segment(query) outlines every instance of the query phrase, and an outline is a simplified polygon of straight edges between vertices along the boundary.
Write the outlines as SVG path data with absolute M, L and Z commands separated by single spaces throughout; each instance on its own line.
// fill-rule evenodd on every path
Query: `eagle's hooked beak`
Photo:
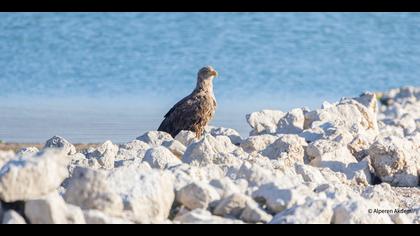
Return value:
M 211 73 L 212 76 L 217 77 L 218 76 L 218 72 L 216 70 L 212 70 Z

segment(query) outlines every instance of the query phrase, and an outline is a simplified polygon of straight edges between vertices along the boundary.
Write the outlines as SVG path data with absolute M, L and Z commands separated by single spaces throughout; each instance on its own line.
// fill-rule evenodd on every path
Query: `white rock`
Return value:
M 248 162 L 246 162 L 240 167 L 237 178 L 241 178 L 247 180 L 250 186 L 260 186 L 267 183 L 273 182 L 273 179 L 275 179 L 275 177 L 270 171 L 263 168 L 256 164 L 252 164 Z
M 411 187 L 418 186 L 418 176 L 416 163 L 416 159 L 420 158 L 417 151 L 416 153 L 412 148 L 412 144 L 408 141 L 397 137 L 389 137 L 384 139 L 380 138 L 369 148 L 369 154 L 371 158 L 372 165 L 375 171 L 375 174 L 383 181 L 389 183 L 394 186 L 403 186 Z
M 16 155 L 18 156 L 25 157 L 31 156 L 34 155 L 39 152 L 39 149 L 35 147 L 25 147 L 27 148 L 23 148 L 18 151 Z
M 240 134 L 236 130 L 229 128 L 219 127 L 215 127 L 211 129 L 210 130 L 210 134 L 213 136 L 225 136 L 229 137 L 229 138 L 233 144 L 238 145 L 240 145 L 242 141 L 242 138 Z
M 240 166 L 241 164 L 240 156 L 235 155 L 234 152 L 239 150 L 238 146 L 233 145 L 228 137 L 224 136 L 220 136 L 214 137 L 210 135 L 205 135 L 201 140 L 188 146 L 182 159 L 183 162 L 193 165 L 202 167 L 211 164 L 223 164 L 227 165 Z
M 151 148 L 151 146 L 143 141 L 135 140 L 125 144 L 121 145 L 117 154 L 115 158 L 116 161 L 134 160 L 138 160 L 141 161 L 144 157 L 145 154 L 147 150 Z
M 240 145 L 243 150 L 249 153 L 258 152 L 263 150 L 269 145 L 275 142 L 279 137 L 277 136 L 272 135 L 268 134 L 265 134 L 261 135 L 251 136 L 244 140 Z
M 133 159 L 135 160 L 130 160 L 116 161 L 115 164 L 115 168 L 128 167 L 130 167 L 138 169 L 140 171 L 148 171 L 152 169 L 152 168 L 149 163 L 145 162 L 141 162 L 143 161 L 140 159 Z
M 166 169 L 171 167 L 174 166 L 182 164 L 182 162 L 170 151 L 166 148 L 161 146 L 156 148 L 152 148 L 147 151 L 145 155 L 144 161 L 148 163 L 152 168 L 162 169 Z
M 282 118 L 279 120 L 277 128 L 277 133 L 284 134 L 298 134 L 302 132 L 304 128 L 304 124 L 305 120 L 304 113 L 302 109 L 294 109 L 289 112 Z
M 357 163 L 356 159 L 347 148 L 339 143 L 333 141 L 327 140 L 318 140 L 313 143 L 309 144 L 307 148 L 307 154 L 310 161 L 310 165 L 317 167 L 324 167 L 329 168 L 334 171 L 339 172 L 346 173 L 348 169 L 348 165 L 352 163 Z
M 173 221 L 183 224 L 243 224 L 243 222 L 238 220 L 235 220 L 224 218 L 217 216 L 213 216 L 210 212 L 203 209 L 196 209 L 194 210 L 176 217 Z
M 377 98 L 375 93 L 369 92 L 364 92 L 366 93 L 362 93 L 359 97 L 353 98 L 355 100 L 366 107 L 366 108 L 370 109 L 374 112 L 376 113 L 378 111 Z
M 4 213 L 2 224 L 26 224 L 26 222 L 24 218 L 15 211 L 13 210 L 9 210 Z
M 370 137 L 365 136 L 367 135 L 359 134 L 347 145 L 347 147 L 350 151 L 354 157 L 356 157 L 357 160 L 360 161 L 368 155 L 368 150 L 373 141 Z
M 416 117 L 415 117 L 409 113 L 406 113 L 398 119 L 396 120 L 395 125 L 401 127 L 404 131 L 404 135 L 406 135 L 406 136 L 412 133 L 417 129 L 417 125 L 415 119 Z
M 270 159 L 274 159 L 287 158 L 291 160 L 291 162 L 295 162 L 304 163 L 304 157 L 305 151 L 304 149 L 307 145 L 306 141 L 302 138 L 296 135 L 284 135 L 271 144 L 265 149 L 261 152 L 261 154 L 270 158 Z
M 320 172 L 318 168 L 307 165 L 296 163 L 295 165 L 295 169 L 296 173 L 302 176 L 304 181 L 306 182 L 313 183 L 316 185 L 319 185 L 328 183 L 328 182 L 324 177 L 322 173 Z
M 117 193 L 123 198 L 125 211 L 132 212 L 133 216 L 132 221 L 145 224 L 152 223 L 161 223 L 168 218 L 172 205 L 175 199 L 174 186 L 174 178 L 171 172 L 154 169 L 150 171 L 140 171 L 135 168 L 117 168 L 110 173 L 105 180 L 109 185 L 111 189 Z
M 120 218 L 110 216 L 100 211 L 96 210 L 87 210 L 83 211 L 85 219 L 87 224 L 134 224 L 133 222 Z
M 214 187 L 221 197 L 222 198 L 228 197 L 230 195 L 234 193 L 240 193 L 241 191 L 242 190 L 238 187 L 236 185 L 230 178 L 226 177 L 219 179 L 215 179 L 211 180 L 209 184 L 213 187 Z
M 191 166 L 187 164 L 181 164 L 183 165 L 174 166 L 168 169 L 168 170 L 172 172 L 175 178 L 175 190 L 178 191 L 182 188 L 191 183 L 196 182 L 203 182 L 207 183 L 213 179 L 220 179 L 224 177 L 224 172 L 219 166 L 215 165 L 210 165 L 202 167 Z
M 311 143 L 317 140 L 321 139 L 326 138 L 324 132 L 324 130 L 319 127 L 312 127 L 314 128 L 306 129 L 301 133 L 297 135 L 305 139 L 306 142 Z
M 84 167 L 93 169 L 97 170 L 98 169 L 102 169 L 102 167 L 97 159 L 93 158 L 90 159 L 86 158 L 84 154 L 80 153 L 77 153 L 73 155 L 68 156 L 72 159 L 70 167 L 69 165 L 69 170 L 71 174 L 76 166 Z
M 44 149 L 47 148 L 51 148 L 62 149 L 66 154 L 71 155 L 76 153 L 76 148 L 69 142 L 65 139 L 61 137 L 57 136 L 55 136 L 53 137 L 47 141 L 44 147 Z
M 334 214 L 333 218 L 332 223 L 337 224 L 391 224 L 393 223 L 388 214 L 382 214 L 370 213 L 369 215 L 369 210 L 374 210 L 379 208 L 375 204 L 371 204 L 367 201 L 359 200 L 350 200 L 337 205 L 334 209 Z
M 237 193 L 235 193 L 221 200 L 217 205 L 213 212 L 216 215 L 228 218 L 239 218 L 246 207 L 247 205 L 247 201 L 252 201 L 254 200 L 250 198 L 245 195 Z
M 80 208 L 66 204 L 62 197 L 56 192 L 53 192 L 44 197 L 39 199 L 31 200 L 27 201 L 25 205 L 25 214 L 31 224 L 84 224 L 85 220 L 82 212 Z
M 327 101 L 323 101 L 325 102 L 322 102 L 321 107 L 321 109 L 326 109 L 332 107 L 333 106 L 335 106 Z
M 67 166 L 70 161 L 65 152 L 54 150 L 47 150 L 34 156 L 25 158 L 20 158 L 10 161 L 1 168 L 0 173 L 0 199 L 6 202 L 11 202 L 28 200 L 40 197 L 57 189 L 68 175 L 68 171 Z
M 253 129 L 250 134 L 250 136 L 255 135 L 265 134 L 276 133 L 277 129 L 277 123 L 278 125 L 280 119 L 285 115 L 284 113 L 280 111 L 270 110 L 261 110 L 263 111 L 256 112 L 246 115 L 246 118 L 248 123 L 251 127 Z
M 97 148 L 96 149 L 88 150 L 85 154 L 85 155 L 87 159 L 96 159 L 103 169 L 113 169 L 115 160 L 117 154 L 119 149 L 117 145 L 114 145 L 111 141 L 107 141 L 101 145 Z
M 168 141 L 172 141 L 173 139 L 171 135 L 165 132 L 157 131 L 151 131 L 147 132 L 141 136 L 136 139 L 146 143 L 153 147 L 157 147 L 162 145 L 163 142 Z
M 313 193 L 311 190 L 304 186 L 293 188 L 284 189 L 274 183 L 269 183 L 259 187 L 258 190 L 252 193 L 252 197 L 258 202 L 262 205 L 266 205 L 268 209 L 274 213 L 278 213 L 288 208 L 290 208 L 297 204 L 304 204 L 306 197 L 310 197 Z
M 271 221 L 273 217 L 260 208 L 258 204 L 254 201 L 253 201 L 249 203 L 248 203 L 246 207 L 242 213 L 240 217 L 240 219 L 244 221 L 244 222 L 253 223 L 267 223 Z
M 214 203 L 220 199 L 220 195 L 213 187 L 205 183 L 195 182 L 185 186 L 176 193 L 176 200 L 181 204 L 191 210 L 199 208 L 202 209 L 208 209 L 209 205 Z
M 380 128 L 380 133 L 378 137 L 385 137 L 394 136 L 403 138 L 405 136 L 404 133 L 404 129 L 401 127 L 391 125 L 387 125 L 383 124 L 383 127 Z
M 183 144 L 176 140 L 171 140 L 173 141 L 166 141 L 161 144 L 168 149 L 179 159 L 181 159 L 185 152 L 186 148 Z
M 0 169 L 1 169 L 3 165 L 7 163 L 9 161 L 15 158 L 16 157 L 14 152 L 12 151 L 1 151 L 0 149 Z
M 176 135 L 175 140 L 179 141 L 181 143 L 185 146 L 187 147 L 194 142 L 199 141 L 196 138 L 196 134 L 194 132 L 190 131 L 182 130 Z
M 420 97 L 419 88 L 413 87 L 403 87 L 399 88 L 393 89 L 383 94 L 383 96 L 381 100 L 383 101 L 385 100 L 387 104 L 391 105 L 396 102 L 402 103 L 403 101 L 412 100 L 419 100 Z
M 333 216 L 333 211 L 332 204 L 326 200 L 309 200 L 301 205 L 297 205 L 293 207 L 283 211 L 277 214 L 269 224 L 330 224 Z
M 374 112 L 358 102 L 354 100 L 342 100 L 339 104 L 325 109 L 321 109 L 309 112 L 305 114 L 306 124 L 307 128 L 313 129 L 317 127 L 323 130 L 323 136 L 331 140 L 339 141 L 344 144 L 346 144 L 353 140 L 354 136 L 360 133 L 365 133 L 370 136 L 374 136 L 378 134 L 377 116 Z M 336 140 L 341 139 L 343 140 Z
M 214 214 L 217 215 L 228 218 L 239 218 L 244 221 L 250 223 L 266 223 L 271 220 L 272 216 L 263 211 L 253 199 L 243 194 L 238 193 L 234 193 L 220 201 L 220 202 L 214 210 Z
M 349 164 L 347 169 L 344 174 L 345 174 L 348 179 L 353 180 L 355 184 L 367 186 L 371 184 L 373 184 L 373 177 L 372 175 L 373 169 L 370 164 L 369 158 L 366 158 L 360 161 L 361 162 Z
M 66 202 L 80 207 L 84 210 L 89 209 L 94 209 L 99 210 L 111 215 L 120 216 L 124 208 L 122 199 L 114 190 L 107 181 L 107 175 L 106 171 L 94 170 L 80 167 L 76 167 L 70 180 L 69 180 L 67 189 L 64 198 Z

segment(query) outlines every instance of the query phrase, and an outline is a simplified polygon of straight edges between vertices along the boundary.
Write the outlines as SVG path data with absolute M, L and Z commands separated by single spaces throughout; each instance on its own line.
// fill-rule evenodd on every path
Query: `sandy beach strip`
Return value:
M 35 147 L 41 150 L 44 146 L 44 144 L 36 143 L 0 143 L 0 151 L 7 151 L 11 150 L 15 152 L 15 153 L 19 151 L 20 149 L 28 147 Z M 90 143 L 92 144 L 74 144 L 74 147 L 75 145 L 77 151 L 80 152 L 87 149 L 91 147 L 94 148 L 95 148 L 100 144 L 96 144 Z

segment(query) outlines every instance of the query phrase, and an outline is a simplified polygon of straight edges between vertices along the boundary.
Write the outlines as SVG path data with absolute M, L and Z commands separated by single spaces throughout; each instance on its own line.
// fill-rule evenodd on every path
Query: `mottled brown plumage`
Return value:
M 216 105 L 216 101 L 213 92 L 213 86 L 212 82 L 214 77 L 217 76 L 217 72 L 210 66 L 206 66 L 198 72 L 197 84 L 196 87 L 192 93 L 174 105 L 164 117 L 166 117 L 158 129 L 158 131 L 163 131 L 168 133 L 175 137 L 180 131 L 185 130 L 191 131 L 196 133 L 196 137 L 200 139 L 205 127 L 214 116 Z

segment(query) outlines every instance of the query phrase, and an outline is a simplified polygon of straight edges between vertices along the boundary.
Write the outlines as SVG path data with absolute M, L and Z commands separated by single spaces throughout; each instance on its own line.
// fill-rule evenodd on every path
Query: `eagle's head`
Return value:
M 202 68 L 201 68 L 198 73 L 198 77 L 200 80 L 204 80 L 213 79 L 213 78 L 218 76 L 218 72 L 212 67 L 210 66 L 206 66 Z

